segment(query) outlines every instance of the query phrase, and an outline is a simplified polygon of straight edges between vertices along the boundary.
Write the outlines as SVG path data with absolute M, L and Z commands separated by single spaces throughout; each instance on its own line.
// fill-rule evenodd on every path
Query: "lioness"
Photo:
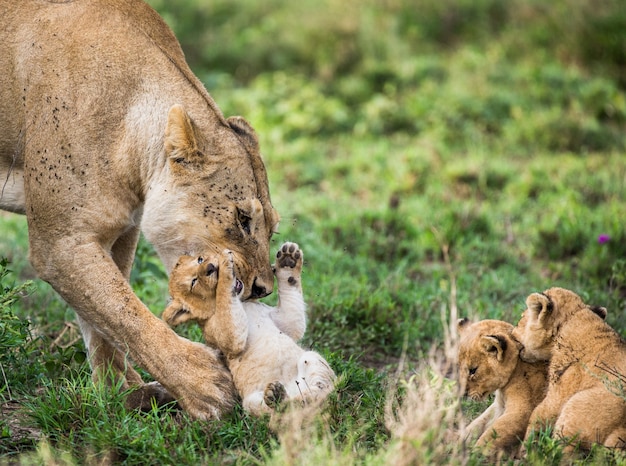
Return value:
M 278 286 L 278 304 L 276 308 L 257 302 L 241 302 L 240 297 L 245 285 L 235 276 L 231 251 L 225 251 L 219 256 L 181 257 L 171 273 L 169 290 L 172 299 L 161 317 L 169 324 L 175 326 L 186 321 L 196 321 L 202 326 L 205 342 L 218 348 L 224 353 L 236 387 L 242 399 L 244 409 L 255 415 L 270 412 L 282 401 L 293 400 L 311 401 L 323 399 L 332 390 L 335 374 L 323 357 L 314 351 L 305 351 L 295 343 L 304 335 L 306 324 L 305 312 L 306 306 L 302 295 L 301 276 L 303 254 L 296 243 L 286 243 L 278 250 L 275 270 Z
M 612 328 L 604 322 L 606 308 L 586 305 L 581 298 L 571 291 L 561 288 L 551 288 L 542 293 L 532 293 L 526 300 L 527 308 L 513 334 L 524 346 L 520 356 L 527 361 L 549 361 L 549 384 L 546 396 L 532 414 L 526 437 L 535 429 L 552 426 L 554 434 L 577 443 L 587 449 L 594 443 L 623 448 L 626 444 L 626 404 L 623 393 L 626 370 L 626 344 Z
M 458 323 L 459 341 L 458 354 L 460 382 L 466 394 L 475 400 L 479 400 L 490 394 L 495 392 L 495 400 L 487 409 L 466 428 L 465 438 L 478 438 L 476 446 L 489 456 L 504 454 L 510 455 L 516 453 L 526 431 L 532 411 L 543 399 L 547 385 L 547 367 L 545 363 L 528 363 L 519 359 L 521 345 L 511 336 L 514 326 L 506 322 L 495 320 L 484 320 L 472 323 L 467 319 L 460 319 Z
M 133 293 L 128 282 L 140 229 L 155 248 L 168 271 L 182 253 L 229 248 L 233 253 L 236 272 L 245 285 L 244 299 L 261 297 L 271 292 L 273 277 L 269 259 L 269 241 L 279 219 L 270 202 L 267 179 L 254 130 L 240 117 L 226 119 L 186 63 L 178 41 L 156 12 L 140 0 L 0 0 L 0 179 L 0 208 L 28 216 L 30 261 L 41 278 L 47 281 L 76 311 L 96 379 L 109 365 L 126 386 L 143 386 L 138 395 L 166 395 L 159 384 L 144 386 L 141 378 L 126 360 L 126 354 L 156 378 L 192 415 L 201 418 L 215 417 L 232 406 L 232 380 L 209 348 L 181 338 L 145 307 Z

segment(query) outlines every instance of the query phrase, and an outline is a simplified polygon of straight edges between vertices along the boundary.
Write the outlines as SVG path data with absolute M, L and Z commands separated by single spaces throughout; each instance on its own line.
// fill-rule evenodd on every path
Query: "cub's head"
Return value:
M 528 296 L 526 300 L 527 309 L 523 312 L 522 317 L 512 334 L 523 346 L 520 355 L 523 360 L 530 362 L 549 361 L 561 326 L 579 311 L 590 312 L 604 320 L 608 311 L 603 307 L 591 306 L 584 303 L 580 297 L 571 291 L 563 288 L 552 288 L 540 293 L 534 293 Z
M 169 272 L 181 254 L 198 255 L 203 251 L 220 251 L 227 249 L 232 251 L 237 275 L 245 286 L 244 299 L 259 298 L 271 293 L 273 286 L 273 275 L 269 257 L 270 240 L 278 225 L 279 218 L 271 203 L 266 172 L 260 153 L 256 133 L 244 119 L 237 117 L 227 119 L 199 117 L 196 121 L 178 104 L 170 109 L 166 125 L 163 146 L 164 156 L 163 167 L 144 167 L 149 179 L 149 185 L 145 187 L 146 195 L 142 224 L 142 229 L 147 238 L 154 246 Z
M 199 322 L 202 326 L 216 312 L 218 279 L 219 279 L 220 259 L 217 255 L 195 256 L 181 256 L 170 274 L 169 289 L 171 299 L 161 318 L 166 321 L 171 327 L 190 320 Z M 233 290 L 235 294 L 240 294 L 244 286 L 240 280 L 235 279 Z
M 518 361 L 520 346 L 511 336 L 513 326 L 503 321 L 487 320 L 472 323 L 467 319 L 458 320 L 459 343 L 458 356 L 460 381 L 464 394 L 475 400 L 479 400 L 505 386 L 509 381 L 517 365 Z

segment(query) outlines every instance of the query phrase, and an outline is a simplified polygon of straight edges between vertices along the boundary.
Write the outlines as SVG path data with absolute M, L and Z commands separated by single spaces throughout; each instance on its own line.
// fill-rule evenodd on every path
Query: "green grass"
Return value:
M 435 0 L 383 2 L 369 1 L 289 2 L 152 0 L 181 38 L 187 57 L 226 115 L 243 114 L 259 133 L 273 200 L 283 219 L 271 249 L 288 240 L 298 242 L 305 252 L 304 289 L 310 317 L 303 344 L 321 351 L 341 377 L 321 416 L 313 420 L 289 413 L 281 419 L 252 419 L 239 408 L 221 422 L 201 423 L 170 407 L 139 413 L 123 408 L 123 392 L 92 385 L 72 311 L 46 284 L 37 279 L 28 262 L 26 219 L 9 213 L 0 216 L 0 254 L 10 261 L 1 265 L 0 334 L 0 463 L 115 464 L 482 464 L 483 459 L 456 440 L 453 433 L 484 409 L 485 404 L 457 400 L 454 383 L 438 377 L 429 359 L 445 353 L 445 323 L 457 306 L 459 316 L 518 321 L 527 294 L 554 286 L 570 288 L 592 303 L 608 307 L 607 321 L 625 337 L 626 275 L 626 97 L 624 77 L 624 14 L 618 0 L 540 2 L 533 0 Z M 167 301 L 167 278 L 151 247 L 141 240 L 131 278 L 133 289 L 156 315 Z M 559 464 L 563 445 L 541 432 L 528 447 L 528 464 Z M 579 457 L 580 464 L 626 464 L 621 455 L 598 448 Z M 200 339 L 197 328 L 188 327 L 180 331 L 189 338 Z

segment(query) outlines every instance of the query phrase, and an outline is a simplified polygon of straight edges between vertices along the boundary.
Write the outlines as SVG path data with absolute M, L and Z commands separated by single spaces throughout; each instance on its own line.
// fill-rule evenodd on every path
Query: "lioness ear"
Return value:
M 202 160 L 202 154 L 198 148 L 197 139 L 193 122 L 185 110 L 181 105 L 173 105 L 169 111 L 165 134 L 165 151 L 169 158 L 171 167 L 175 170 L 186 165 L 198 163 Z
M 487 353 L 492 355 L 496 357 L 498 361 L 502 361 L 508 346 L 506 339 L 501 335 L 489 335 L 481 337 L 481 341 L 484 349 Z
M 255 177 L 258 197 L 262 204 L 264 212 L 266 224 L 270 230 L 276 230 L 279 219 L 279 216 L 272 206 L 268 186 L 266 169 L 261 157 L 259 143 L 256 133 L 249 123 L 243 118 L 238 116 L 228 117 L 227 122 L 233 131 L 237 134 L 250 156 L 250 160 Z
M 172 299 L 162 314 L 162 319 L 172 327 L 176 326 L 193 318 L 193 316 L 186 307 L 183 302 L 178 299 Z
M 527 307 L 535 316 L 537 320 L 542 321 L 548 316 L 552 313 L 554 307 L 553 303 L 547 295 L 540 293 L 533 293 L 529 295 L 526 301 Z
M 259 142 L 256 133 L 252 127 L 243 117 L 237 116 L 228 117 L 227 119 L 228 124 L 239 137 L 246 147 L 249 152 L 255 153 L 259 153 Z

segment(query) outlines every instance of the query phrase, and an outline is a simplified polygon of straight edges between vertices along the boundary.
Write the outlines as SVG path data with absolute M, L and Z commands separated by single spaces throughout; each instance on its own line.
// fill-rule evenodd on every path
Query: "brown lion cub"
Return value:
M 227 250 L 216 256 L 196 257 L 182 256 L 171 273 L 169 287 L 172 300 L 161 316 L 169 325 L 174 326 L 189 320 L 196 321 L 202 326 L 204 339 L 208 345 L 215 346 L 223 352 L 245 409 L 255 415 L 270 412 L 282 401 L 291 400 L 313 401 L 325 398 L 333 389 L 335 374 L 323 357 L 314 351 L 306 351 L 297 345 L 296 341 L 302 337 L 306 329 L 305 304 L 302 293 L 301 278 L 303 255 L 296 243 L 284 243 L 278 252 L 274 270 L 278 285 L 278 307 L 273 307 L 254 301 L 242 302 L 243 283 L 235 277 L 232 253 Z
M 493 404 L 488 408 L 466 428 L 465 439 L 479 437 L 475 445 L 487 455 L 505 454 L 510 455 L 516 452 L 525 433 L 531 413 L 543 398 L 547 384 L 546 378 L 547 368 L 545 363 L 534 364 L 525 362 L 519 359 L 521 345 L 511 336 L 514 326 L 506 322 L 495 320 L 485 320 L 473 323 L 466 319 L 462 319 L 457 322 L 460 337 L 458 353 L 460 381 L 465 394 L 475 400 L 480 400 L 492 393 L 496 394 Z
M 560 288 L 551 288 L 542 293 L 532 293 L 526 300 L 527 308 L 513 334 L 523 344 L 522 359 L 529 361 L 549 361 L 549 384 L 546 397 L 532 414 L 526 436 L 534 429 L 554 426 L 554 435 L 574 441 L 584 448 L 589 449 L 593 443 L 622 448 L 626 447 L 626 403 L 623 394 L 626 371 L 626 344 L 612 328 L 604 322 L 606 308 L 586 305 L 581 298 L 571 291 Z

